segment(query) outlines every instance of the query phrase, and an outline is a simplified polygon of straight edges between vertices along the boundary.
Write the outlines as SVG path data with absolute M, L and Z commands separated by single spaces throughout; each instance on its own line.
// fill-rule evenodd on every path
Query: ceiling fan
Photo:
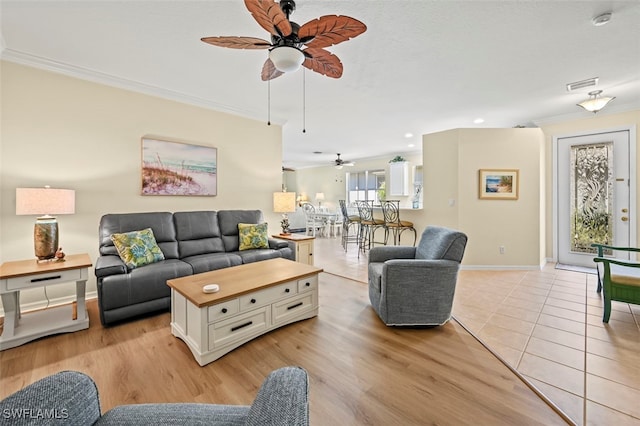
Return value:
M 350 161 L 346 161 L 340 158 L 341 153 L 337 153 L 337 157 L 334 161 L 334 164 L 335 168 L 340 169 L 342 169 L 343 166 L 354 166 L 355 164 L 354 162 Z
M 201 41 L 215 46 L 239 49 L 269 49 L 269 57 L 263 65 L 261 76 L 263 81 L 274 79 L 287 72 L 295 71 L 301 66 L 332 78 L 341 78 L 343 71 L 343 66 L 339 58 L 324 48 L 337 44 L 355 37 L 366 31 L 366 25 L 356 19 L 346 16 L 328 15 L 312 20 L 301 26 L 289 19 L 295 8 L 295 0 L 282 0 L 278 3 L 274 0 L 245 0 L 245 5 L 259 25 L 271 34 L 271 41 L 253 37 L 232 36 L 204 37 Z

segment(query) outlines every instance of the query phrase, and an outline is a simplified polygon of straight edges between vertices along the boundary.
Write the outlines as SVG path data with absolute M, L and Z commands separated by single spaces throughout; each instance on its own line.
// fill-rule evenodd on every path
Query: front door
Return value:
M 557 162 L 557 253 L 558 263 L 592 268 L 596 267 L 593 261 L 595 250 L 589 246 L 593 243 L 600 243 L 617 246 L 629 246 L 632 226 L 636 213 L 630 211 L 630 130 L 624 130 L 568 136 L 555 138 Z

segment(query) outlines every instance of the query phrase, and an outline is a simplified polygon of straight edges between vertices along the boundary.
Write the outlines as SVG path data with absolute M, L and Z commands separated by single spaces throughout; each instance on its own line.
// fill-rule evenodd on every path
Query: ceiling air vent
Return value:
M 592 78 L 567 84 L 566 87 L 568 92 L 574 91 L 580 89 L 587 87 L 596 86 L 598 82 L 599 77 L 594 77 L 596 78 Z

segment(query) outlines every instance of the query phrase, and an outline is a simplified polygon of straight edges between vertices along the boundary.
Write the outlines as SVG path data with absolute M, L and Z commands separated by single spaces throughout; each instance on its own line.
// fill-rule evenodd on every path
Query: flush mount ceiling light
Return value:
M 600 14 L 592 19 L 592 24 L 595 26 L 602 26 L 606 24 L 611 20 L 612 14 L 613 13 L 608 12 Z
M 597 90 L 595 91 L 589 92 L 589 99 L 588 99 L 577 104 L 579 106 L 590 112 L 596 113 L 601 110 L 611 101 L 616 97 L 600 96 L 603 90 Z

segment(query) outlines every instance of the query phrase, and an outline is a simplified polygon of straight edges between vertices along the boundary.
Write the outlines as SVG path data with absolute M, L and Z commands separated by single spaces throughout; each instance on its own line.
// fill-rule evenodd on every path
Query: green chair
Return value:
M 631 252 L 640 252 L 640 248 L 619 247 L 609 246 L 601 244 L 592 244 L 592 247 L 596 247 L 598 251 L 598 256 L 594 258 L 594 262 L 603 264 L 603 272 L 598 267 L 598 294 L 604 289 L 604 309 L 603 322 L 608 323 L 610 318 L 611 310 L 611 300 L 616 301 L 634 304 L 640 304 L 640 263 L 612 258 L 604 257 L 604 250 Z

